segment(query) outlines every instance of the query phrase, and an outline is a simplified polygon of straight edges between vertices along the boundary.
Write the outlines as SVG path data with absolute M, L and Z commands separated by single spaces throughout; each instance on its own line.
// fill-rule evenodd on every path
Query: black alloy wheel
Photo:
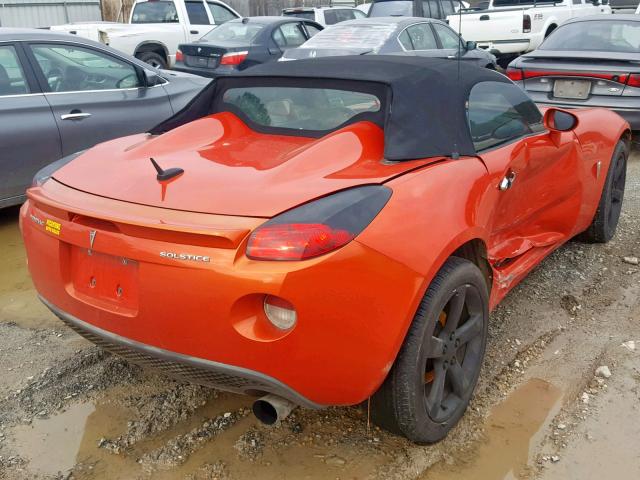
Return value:
M 430 418 L 435 422 L 446 422 L 461 406 L 465 399 L 469 397 L 474 386 L 471 381 L 482 362 L 483 351 L 484 307 L 479 291 L 473 285 L 465 284 L 454 291 L 446 306 L 440 314 L 430 338 L 425 339 L 424 357 L 425 369 L 424 380 L 425 398 L 425 408 Z
M 392 368 L 383 384 L 371 398 L 371 418 L 377 425 L 390 431 L 404 436 L 416 443 L 424 444 L 438 442 L 455 426 L 467 408 L 479 376 L 485 351 L 488 329 L 488 294 L 487 281 L 478 267 L 470 261 L 456 257 L 450 257 L 432 281 L 423 298 Z
M 623 203 L 626 180 L 626 176 L 628 152 L 628 146 L 624 141 L 620 140 L 617 144 L 615 149 L 609 166 L 598 206 L 591 224 L 584 232 L 577 237 L 580 240 L 590 243 L 606 243 L 612 239 L 615 234 L 621 213 Z

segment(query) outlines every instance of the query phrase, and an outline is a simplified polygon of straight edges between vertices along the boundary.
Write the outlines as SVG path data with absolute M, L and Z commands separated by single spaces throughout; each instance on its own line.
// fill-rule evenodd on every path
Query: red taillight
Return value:
M 506 71 L 506 73 L 507 77 L 513 81 L 519 81 L 523 80 L 523 72 L 521 69 L 508 67 Z
M 221 59 L 220 64 L 223 65 L 239 65 L 245 60 L 248 55 L 248 51 L 244 51 L 240 52 L 236 52 L 224 54 Z
M 523 30 L 523 33 L 530 33 L 531 31 L 531 19 L 530 15 L 525 14 L 523 17 L 523 22 L 522 26 Z
M 176 62 L 183 62 L 184 60 L 184 56 L 182 51 L 178 50 L 176 52 L 176 59 L 175 57 Z
M 629 75 L 622 73 L 606 73 L 598 72 L 576 71 L 546 70 L 523 70 L 523 78 L 525 79 L 541 77 L 580 77 L 601 79 L 626 84 Z
M 247 247 L 247 256 L 252 259 L 263 260 L 303 260 L 322 255 L 343 246 L 352 240 L 356 235 L 346 230 L 333 228 L 325 224 L 311 223 L 293 223 L 289 224 L 278 224 L 261 227 L 254 231 L 249 240 Z
M 640 74 L 630 74 L 628 78 L 628 80 L 627 85 L 633 87 L 640 88 Z

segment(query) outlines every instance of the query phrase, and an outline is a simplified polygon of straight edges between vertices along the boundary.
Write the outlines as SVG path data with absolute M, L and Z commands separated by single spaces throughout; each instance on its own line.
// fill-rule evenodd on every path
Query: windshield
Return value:
M 543 50 L 605 51 L 624 53 L 640 53 L 640 22 L 607 20 L 605 21 L 591 21 L 571 23 L 560 27 L 549 37 L 542 44 L 539 48 Z
M 243 23 L 240 21 L 230 21 L 215 28 L 202 37 L 203 40 L 214 42 L 217 41 L 229 41 L 250 43 L 260 31 L 264 28 L 264 24 L 248 23 Z
M 298 50 L 311 49 L 342 49 L 370 51 L 376 51 L 381 48 L 394 32 L 397 26 L 394 24 L 338 24 L 333 26 L 318 33 L 313 37 L 302 45 Z
M 138 3 L 134 6 L 134 8 L 131 19 L 131 23 L 137 24 L 146 23 L 175 23 L 179 22 L 177 10 L 173 1 L 165 0 L 156 0 Z
M 283 11 L 282 16 L 290 17 L 303 18 L 305 19 L 314 21 L 315 19 L 315 15 L 314 11 Z
M 359 114 L 369 112 L 380 112 L 381 103 L 378 97 L 372 94 L 353 91 L 325 88 L 261 86 L 239 88 L 229 88 L 223 95 L 222 104 L 232 112 L 236 112 L 258 126 L 296 130 L 327 131 L 335 129 Z
M 413 0 L 380 0 L 373 3 L 370 8 L 369 17 L 401 16 L 413 16 Z

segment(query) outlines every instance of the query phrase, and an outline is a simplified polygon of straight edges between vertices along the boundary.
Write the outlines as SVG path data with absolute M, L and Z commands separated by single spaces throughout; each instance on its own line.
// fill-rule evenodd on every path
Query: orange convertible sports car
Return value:
M 21 211 L 21 224 L 32 278 L 43 301 L 66 324 L 89 339 L 133 361 L 221 389 L 268 397 L 254 405 L 254 411 L 266 421 L 274 421 L 293 403 L 313 408 L 357 404 L 370 398 L 371 416 L 380 425 L 420 443 L 439 441 L 463 415 L 478 378 L 487 339 L 488 312 L 544 257 L 577 234 L 591 242 L 607 242 L 615 232 L 622 204 L 630 131 L 623 118 L 605 109 L 539 111 L 522 90 L 498 72 L 426 58 L 372 56 L 326 58 L 264 65 L 211 83 L 186 109 L 148 133 L 114 140 L 54 164 L 38 174 Z

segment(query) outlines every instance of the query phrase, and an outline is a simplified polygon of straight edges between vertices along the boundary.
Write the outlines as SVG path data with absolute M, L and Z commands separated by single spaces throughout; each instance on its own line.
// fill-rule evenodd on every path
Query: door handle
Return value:
M 75 113 L 64 114 L 59 117 L 63 120 L 81 120 L 85 118 L 89 117 L 92 115 L 90 113 L 74 112 Z
M 499 185 L 499 188 L 501 191 L 505 191 L 511 188 L 517 177 L 516 172 L 512 171 L 510 171 L 501 181 Z
M 191 30 L 190 33 L 191 34 L 199 34 L 199 31 L 195 30 Z

